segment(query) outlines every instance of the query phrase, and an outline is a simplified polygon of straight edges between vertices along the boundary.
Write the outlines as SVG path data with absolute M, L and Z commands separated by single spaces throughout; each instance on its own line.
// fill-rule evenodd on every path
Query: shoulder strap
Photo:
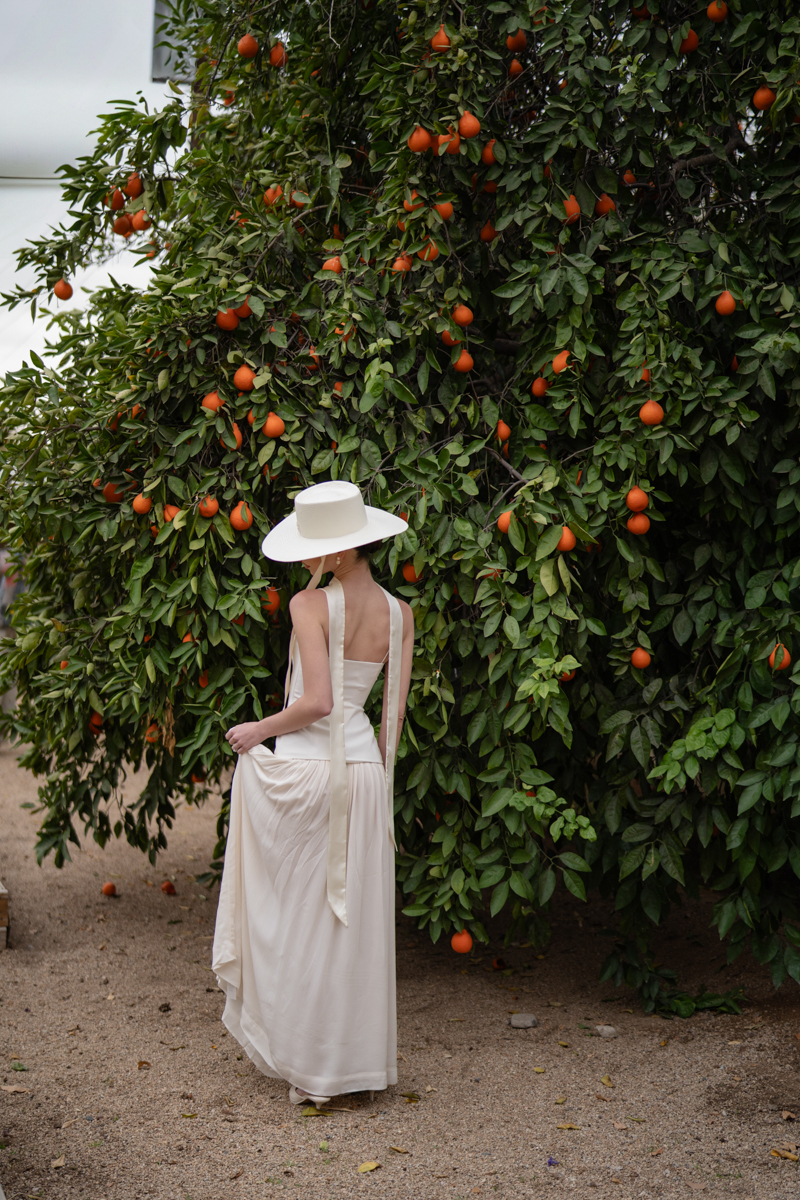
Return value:
M 292 629 L 289 646 L 287 668 L 285 677 L 283 709 L 287 708 L 294 665 L 294 655 L 297 639 L 293 628 Z M 315 590 L 320 582 L 325 566 L 326 556 L 322 556 L 319 566 L 308 582 L 305 590 Z
M 329 613 L 329 656 L 333 701 L 330 717 L 330 804 L 327 873 L 327 896 L 329 905 L 337 918 L 347 925 L 346 908 L 346 877 L 348 822 L 348 783 L 345 744 L 344 717 L 344 655 L 345 613 L 344 590 L 335 576 L 324 590 L 327 598 Z
M 384 686 L 387 702 L 386 750 L 385 765 L 390 838 L 395 850 L 393 790 L 394 772 L 397 743 L 403 627 L 402 612 L 398 600 L 385 589 L 381 589 L 389 602 L 390 614 L 390 640 L 387 671 Z

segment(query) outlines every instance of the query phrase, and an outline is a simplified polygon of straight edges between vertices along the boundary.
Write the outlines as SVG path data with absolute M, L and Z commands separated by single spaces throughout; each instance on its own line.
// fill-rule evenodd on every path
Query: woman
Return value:
M 371 577 L 368 555 L 378 541 L 407 530 L 402 519 L 365 505 L 357 486 L 332 480 L 297 494 L 294 513 L 271 530 L 261 546 L 264 555 L 280 562 L 300 561 L 313 573 L 306 590 L 291 599 L 292 632 L 283 711 L 262 720 L 233 726 L 226 736 L 239 757 L 232 785 L 230 823 L 213 949 L 213 968 L 227 999 L 222 1020 L 263 1073 L 290 1082 L 290 1102 L 323 1104 L 338 1093 L 381 1090 L 397 1081 L 394 941 L 393 766 L 410 681 L 413 650 L 413 617 L 409 606 L 384 591 Z M 377 741 L 363 706 L 387 661 L 380 734 Z M 328 587 L 314 591 L 325 570 L 334 572 Z M 275 754 L 261 743 L 275 735 Z

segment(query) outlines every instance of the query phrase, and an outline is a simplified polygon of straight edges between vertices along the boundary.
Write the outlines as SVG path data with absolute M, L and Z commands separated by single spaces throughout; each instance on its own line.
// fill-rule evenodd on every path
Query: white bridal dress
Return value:
M 274 754 L 262 744 L 239 756 L 232 784 L 230 821 L 213 948 L 213 969 L 226 998 L 222 1021 L 262 1072 L 319 1096 L 382 1089 L 397 1082 L 396 1053 L 393 778 L 398 713 L 402 617 L 398 601 L 385 591 L 390 610 L 390 644 L 386 682 L 388 711 L 386 768 L 364 705 L 384 664 L 344 659 L 344 591 L 336 578 L 325 589 L 329 611 L 329 653 L 333 693 L 332 715 L 277 739 Z M 303 695 L 301 663 L 293 636 L 286 679 L 286 703 Z

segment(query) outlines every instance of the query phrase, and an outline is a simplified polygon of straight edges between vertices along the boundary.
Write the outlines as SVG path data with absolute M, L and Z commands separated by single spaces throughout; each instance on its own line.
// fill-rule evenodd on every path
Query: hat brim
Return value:
M 367 524 L 357 531 L 336 537 L 314 539 L 303 537 L 298 531 L 296 513 L 292 513 L 276 525 L 264 538 L 261 545 L 262 554 L 276 562 L 297 562 L 354 548 L 401 534 L 407 531 L 408 525 L 406 521 L 392 514 L 370 506 L 365 506 Z

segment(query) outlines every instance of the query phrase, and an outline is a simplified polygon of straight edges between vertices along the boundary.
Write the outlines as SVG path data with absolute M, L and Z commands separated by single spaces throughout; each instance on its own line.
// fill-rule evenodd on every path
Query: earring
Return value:
M 341 563 L 341 555 L 337 555 L 336 564 L 338 567 Z

